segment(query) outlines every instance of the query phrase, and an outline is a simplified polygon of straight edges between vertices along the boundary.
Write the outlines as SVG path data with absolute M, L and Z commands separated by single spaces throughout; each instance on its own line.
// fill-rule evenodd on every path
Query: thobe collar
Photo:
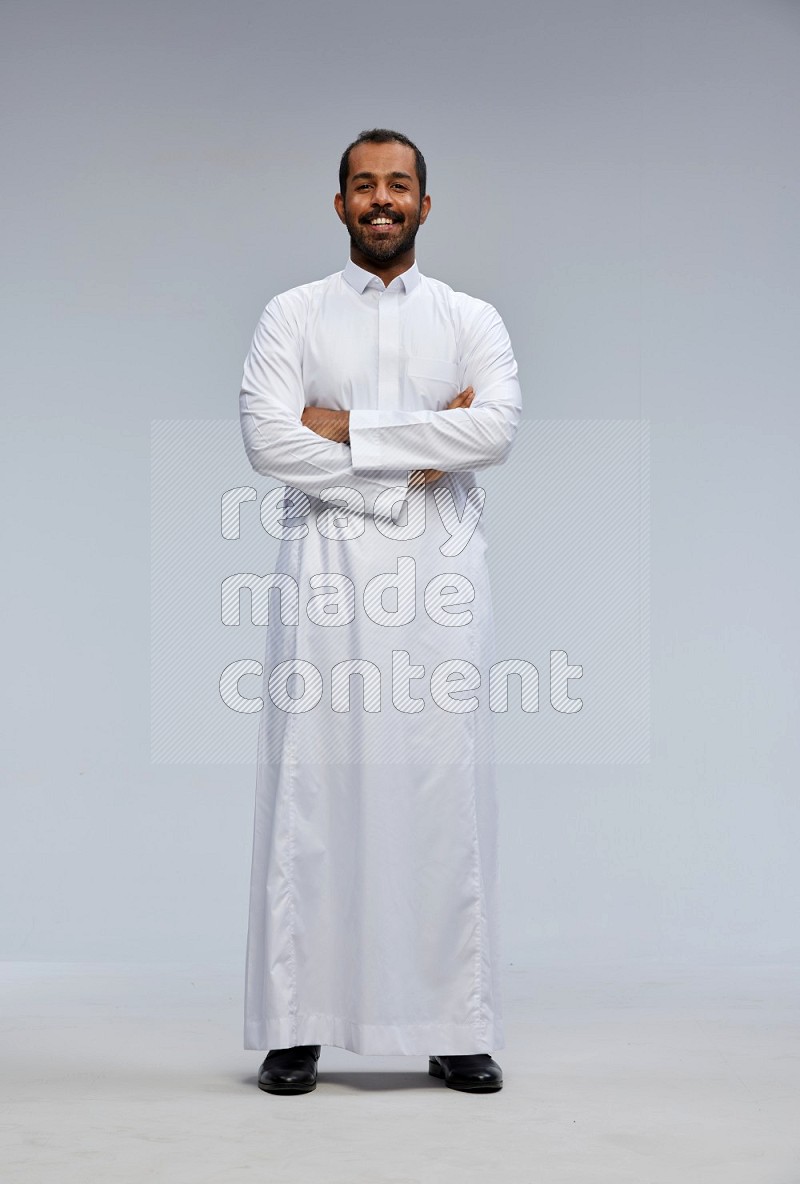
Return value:
M 408 295 L 420 281 L 421 277 L 416 261 L 405 271 L 391 281 L 389 285 L 385 285 L 380 277 L 362 268 L 349 258 L 343 270 L 343 277 L 359 294 L 363 294 L 367 287 L 374 287 L 381 291 L 394 291 L 401 287 Z

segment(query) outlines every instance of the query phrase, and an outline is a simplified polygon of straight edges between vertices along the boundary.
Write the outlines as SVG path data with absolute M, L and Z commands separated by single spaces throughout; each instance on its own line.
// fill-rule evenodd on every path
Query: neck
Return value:
M 382 279 L 386 287 L 395 278 L 410 268 L 415 263 L 415 251 L 413 247 L 385 263 L 377 262 L 367 256 L 351 241 L 350 257 L 352 262 Z

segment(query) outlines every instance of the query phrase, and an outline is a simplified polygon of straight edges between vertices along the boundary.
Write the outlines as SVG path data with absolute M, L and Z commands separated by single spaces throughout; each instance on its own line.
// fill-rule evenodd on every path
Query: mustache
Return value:
M 378 212 L 373 211 L 359 219 L 359 222 L 366 225 L 376 218 L 387 218 L 396 223 L 404 220 L 402 216 L 396 214 L 390 211 L 376 211 Z

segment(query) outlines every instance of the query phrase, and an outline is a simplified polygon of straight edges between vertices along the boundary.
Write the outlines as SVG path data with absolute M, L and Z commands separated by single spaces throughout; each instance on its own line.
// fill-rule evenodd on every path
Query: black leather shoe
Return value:
M 317 1080 L 317 1063 L 322 1049 L 320 1045 L 303 1045 L 269 1051 L 259 1070 L 258 1083 L 260 1089 L 273 1093 L 288 1094 L 306 1093 L 316 1088 Z
M 429 1056 L 429 1074 L 444 1079 L 446 1085 L 457 1090 L 475 1092 L 494 1092 L 503 1088 L 502 1070 L 489 1054 L 480 1054 Z

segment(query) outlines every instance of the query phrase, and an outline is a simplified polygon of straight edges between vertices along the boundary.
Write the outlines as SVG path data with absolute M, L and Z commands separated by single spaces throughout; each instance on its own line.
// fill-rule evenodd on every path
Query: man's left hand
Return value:
M 338 411 L 314 406 L 306 406 L 301 417 L 301 422 L 311 430 L 327 439 L 337 442 L 349 443 L 349 410 Z

